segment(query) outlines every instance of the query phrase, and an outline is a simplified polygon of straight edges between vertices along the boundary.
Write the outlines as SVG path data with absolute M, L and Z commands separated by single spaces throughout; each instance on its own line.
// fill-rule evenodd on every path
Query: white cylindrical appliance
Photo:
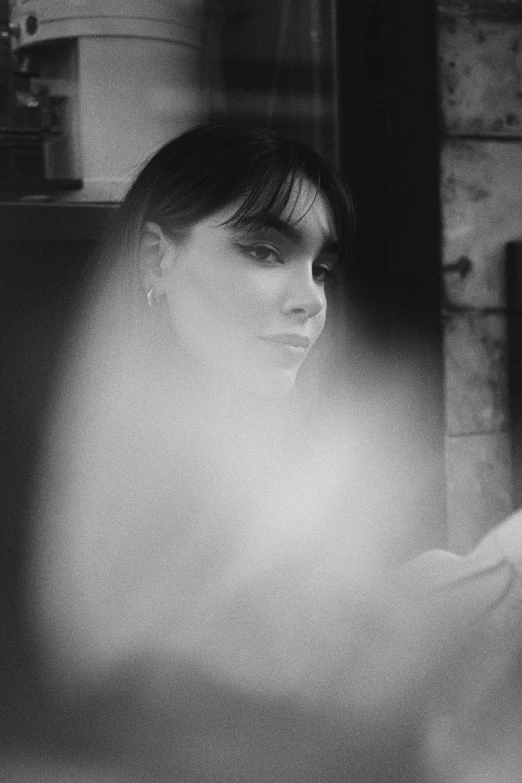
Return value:
M 11 26 L 16 33 L 15 48 L 21 53 L 27 52 L 37 61 L 42 78 L 47 78 L 50 90 L 66 96 L 70 104 L 68 127 L 73 144 L 68 154 L 70 175 L 83 177 L 84 188 L 71 198 L 93 201 L 111 201 L 120 198 L 142 162 L 166 141 L 202 119 L 204 115 L 201 80 L 203 0 L 11 0 Z

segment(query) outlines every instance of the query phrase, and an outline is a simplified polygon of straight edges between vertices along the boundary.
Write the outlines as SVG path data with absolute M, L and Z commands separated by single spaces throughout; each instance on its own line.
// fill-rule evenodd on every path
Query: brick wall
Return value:
M 472 547 L 486 530 L 504 518 L 512 510 L 508 396 L 507 392 L 505 285 L 504 272 L 505 246 L 508 241 L 522 238 L 522 4 L 517 0 L 438 0 L 439 79 L 442 127 L 441 150 L 441 190 L 443 229 L 444 298 L 443 304 L 446 411 L 446 468 L 447 472 L 449 548 L 461 553 Z

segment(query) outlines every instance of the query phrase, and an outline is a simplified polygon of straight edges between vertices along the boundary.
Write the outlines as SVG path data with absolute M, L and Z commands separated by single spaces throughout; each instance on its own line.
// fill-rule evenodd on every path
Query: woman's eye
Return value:
M 243 246 L 243 250 L 254 259 L 262 263 L 283 263 L 280 254 L 273 248 L 267 245 L 255 244 L 257 245 Z
M 327 281 L 333 277 L 334 272 L 333 268 L 327 265 L 318 265 L 314 267 L 313 272 L 314 279 L 319 282 L 322 283 Z

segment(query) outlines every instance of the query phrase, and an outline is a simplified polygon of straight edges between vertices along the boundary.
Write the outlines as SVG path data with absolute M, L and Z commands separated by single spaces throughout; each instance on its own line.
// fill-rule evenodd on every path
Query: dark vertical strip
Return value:
M 512 495 L 514 507 L 519 508 L 522 504 L 522 242 L 512 242 L 507 244 L 506 263 L 506 298 L 508 314 L 508 384 L 512 469 Z
M 433 463 L 432 500 L 424 510 L 428 544 L 444 545 L 446 538 L 444 460 L 444 411 L 440 273 L 441 257 L 436 12 L 435 3 L 406 0 L 394 4 L 386 0 L 337 0 L 339 66 L 339 107 L 341 166 L 354 192 L 359 219 L 358 255 L 352 282 L 355 300 L 366 314 L 364 324 L 380 349 L 389 357 L 407 381 L 403 386 L 411 412 L 411 426 L 429 433 L 429 451 Z
M 389 251 L 386 230 L 386 106 L 384 5 L 382 0 L 357 0 L 350 2 L 337 1 L 337 11 L 339 72 L 338 77 L 339 97 L 340 155 L 341 167 L 353 191 L 358 215 L 358 256 L 351 284 L 355 285 L 364 310 L 372 313 L 367 325 L 377 329 L 382 340 L 389 338 L 388 305 L 389 279 Z

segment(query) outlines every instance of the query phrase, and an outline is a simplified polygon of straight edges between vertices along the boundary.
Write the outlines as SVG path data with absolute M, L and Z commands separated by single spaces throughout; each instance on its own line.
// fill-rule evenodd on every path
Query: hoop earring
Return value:
M 146 295 L 147 303 L 149 308 L 152 309 L 154 308 L 157 302 L 157 297 L 155 296 L 154 289 L 151 287 L 148 291 Z

